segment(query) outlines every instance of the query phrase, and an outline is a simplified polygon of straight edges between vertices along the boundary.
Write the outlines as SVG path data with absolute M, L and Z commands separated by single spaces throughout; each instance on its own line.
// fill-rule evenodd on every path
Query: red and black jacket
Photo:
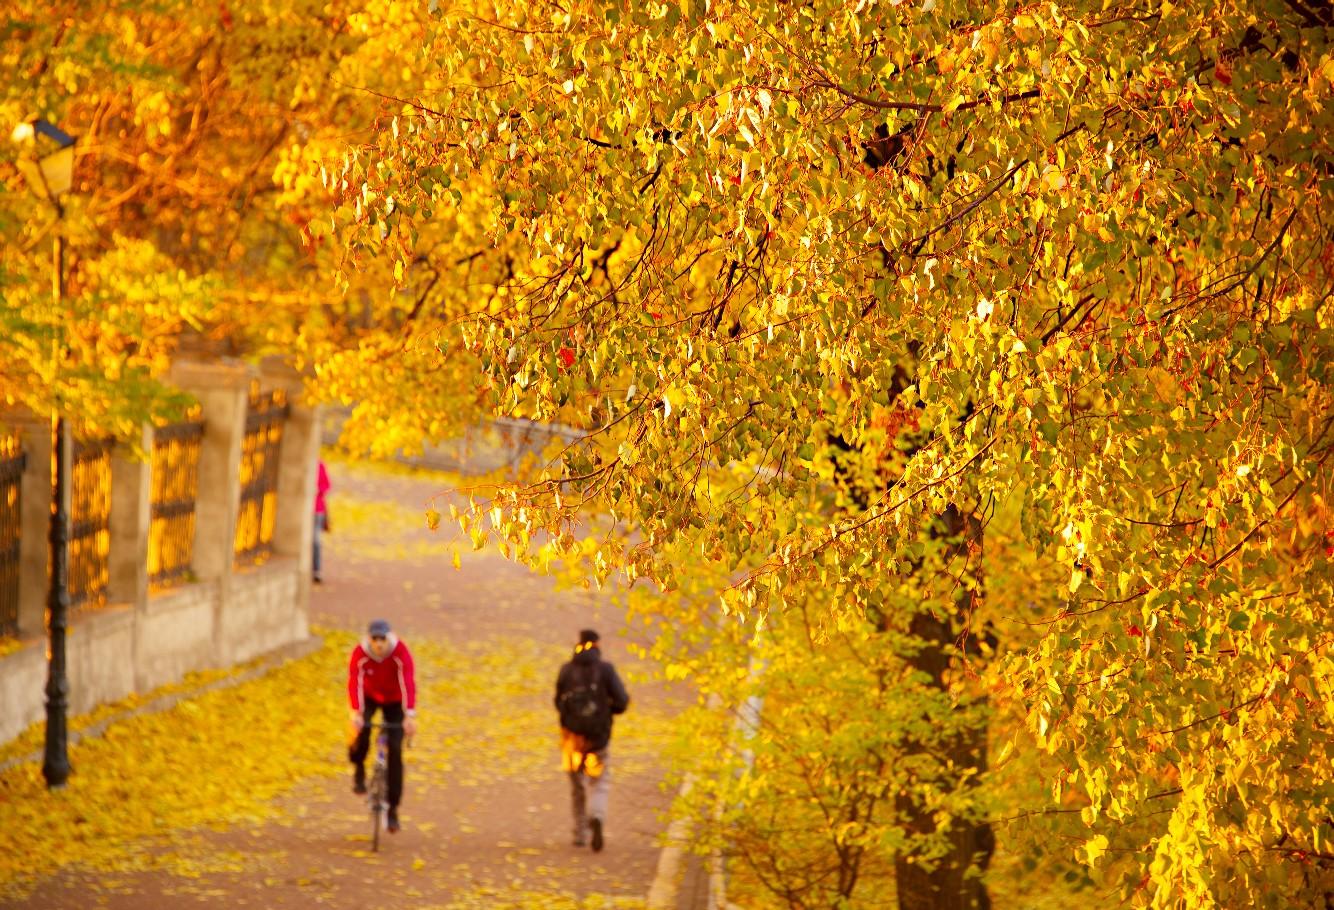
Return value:
M 383 659 L 377 659 L 372 652 L 368 641 L 364 640 L 352 650 L 348 674 L 348 696 L 351 708 L 363 712 L 368 698 L 379 704 L 402 704 L 409 716 L 415 713 L 416 686 L 413 660 L 407 646 L 392 633 L 387 637 L 391 648 Z

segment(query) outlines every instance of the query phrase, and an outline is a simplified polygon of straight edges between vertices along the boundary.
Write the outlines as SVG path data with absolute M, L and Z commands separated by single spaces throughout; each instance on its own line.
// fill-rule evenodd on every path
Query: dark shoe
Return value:
M 594 852 L 600 852 L 604 846 L 602 823 L 600 819 L 595 818 L 591 820 L 590 826 L 592 833 L 591 847 Z
M 362 795 L 367 793 L 367 789 L 365 781 L 365 770 L 363 766 L 356 766 L 354 770 L 354 775 L 353 792 L 358 795 Z
M 321 575 L 314 575 L 313 580 L 314 584 L 322 584 L 323 582 Z
M 390 833 L 396 833 L 401 829 L 396 807 L 393 807 L 388 810 L 387 831 Z

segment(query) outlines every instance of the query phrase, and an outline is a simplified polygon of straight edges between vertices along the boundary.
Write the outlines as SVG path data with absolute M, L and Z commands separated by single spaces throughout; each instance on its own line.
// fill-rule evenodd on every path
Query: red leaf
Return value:
M 575 359 L 575 355 L 573 350 L 567 347 L 561 347 L 558 352 L 558 358 L 561 360 L 565 367 L 570 367 L 573 363 Z

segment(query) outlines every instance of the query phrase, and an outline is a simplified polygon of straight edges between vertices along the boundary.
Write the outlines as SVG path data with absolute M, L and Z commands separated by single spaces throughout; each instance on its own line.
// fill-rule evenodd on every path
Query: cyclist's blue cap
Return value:
M 368 630 L 370 637 L 385 636 L 389 634 L 391 628 L 388 620 L 379 619 L 372 621 L 369 625 Z

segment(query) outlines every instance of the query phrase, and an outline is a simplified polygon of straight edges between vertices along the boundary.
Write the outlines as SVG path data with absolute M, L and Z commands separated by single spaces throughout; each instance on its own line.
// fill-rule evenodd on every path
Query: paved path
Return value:
M 450 529 L 428 532 L 421 517 L 430 496 L 445 492 L 436 479 L 331 466 L 333 534 L 326 537 L 325 584 L 314 589 L 312 620 L 333 629 L 361 630 L 370 617 L 387 617 L 417 654 L 422 688 L 419 735 L 408 755 L 408 781 L 402 812 L 404 827 L 378 854 L 369 854 L 364 803 L 351 794 L 347 774 L 302 782 L 280 803 L 275 821 L 200 834 L 199 854 L 219 858 L 194 876 L 175 869 L 115 876 L 70 870 L 42 883 L 17 906 L 50 908 L 239 907 L 363 907 L 384 905 L 387 891 L 405 894 L 413 907 L 570 907 L 587 897 L 591 906 L 637 907 L 653 876 L 668 795 L 661 788 L 660 750 L 682 698 L 652 683 L 625 647 L 634 635 L 611 600 L 588 592 L 557 592 L 553 582 L 490 553 L 465 553 L 460 571 L 450 564 Z M 631 712 L 619 721 L 613 747 L 614 780 L 607 849 L 599 855 L 570 845 L 567 782 L 559 772 L 551 694 L 555 672 L 581 627 L 598 627 L 607 643 L 603 653 L 623 670 L 633 697 Z M 309 693 L 309 698 L 342 698 L 343 665 L 329 668 L 330 692 Z M 322 750 L 338 763 L 344 731 L 338 730 L 325 743 L 292 745 Z M 274 710 L 300 710 L 297 703 Z

